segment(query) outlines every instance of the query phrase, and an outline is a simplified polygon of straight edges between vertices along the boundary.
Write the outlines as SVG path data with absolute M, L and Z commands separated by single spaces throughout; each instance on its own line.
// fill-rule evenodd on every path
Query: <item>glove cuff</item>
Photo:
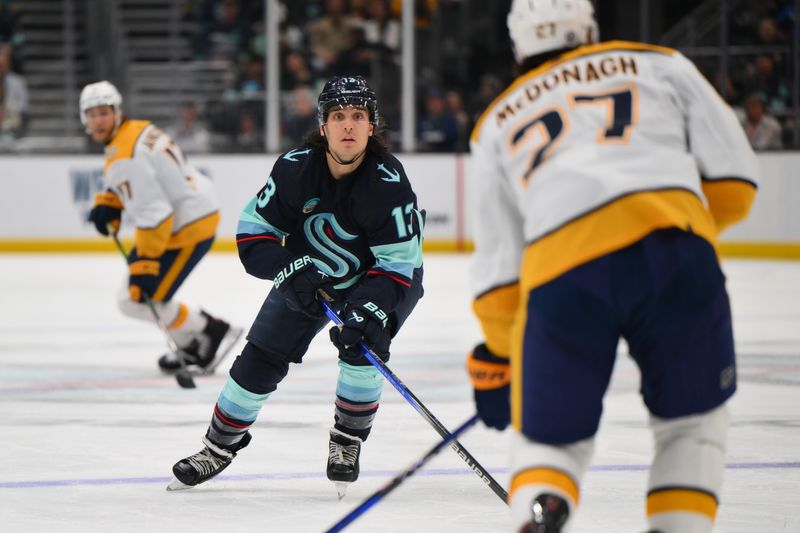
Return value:
M 500 357 L 493 354 L 489 351 L 485 344 L 479 344 L 467 358 L 467 369 L 474 388 L 479 391 L 491 390 L 500 388 L 510 384 L 511 374 L 509 362 L 508 358 Z
M 129 273 L 131 276 L 146 275 L 158 276 L 160 272 L 160 264 L 157 260 L 141 259 L 130 263 L 129 268 Z
M 102 192 L 98 192 L 95 197 L 94 206 L 105 206 L 121 210 L 125 208 L 118 196 L 114 193 L 110 191 L 106 191 Z

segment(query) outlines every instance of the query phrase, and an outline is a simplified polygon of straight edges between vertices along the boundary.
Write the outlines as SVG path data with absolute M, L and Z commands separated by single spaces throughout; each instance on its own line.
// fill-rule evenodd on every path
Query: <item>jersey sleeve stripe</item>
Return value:
M 237 244 L 249 241 L 261 239 L 265 240 L 269 240 L 273 241 L 278 242 L 278 238 L 274 236 L 268 235 L 261 235 L 257 236 L 253 236 L 239 239 L 235 240 Z
M 408 282 L 398 277 L 382 271 L 378 270 L 370 270 L 366 273 L 369 275 L 381 275 L 385 276 L 402 285 L 406 287 L 411 287 L 411 283 Z
M 715 183 L 727 181 L 732 181 L 743 182 L 748 184 L 757 189 L 758 187 L 757 183 L 752 180 L 745 177 L 735 176 L 729 176 L 711 177 L 703 176 L 701 179 L 703 183 Z

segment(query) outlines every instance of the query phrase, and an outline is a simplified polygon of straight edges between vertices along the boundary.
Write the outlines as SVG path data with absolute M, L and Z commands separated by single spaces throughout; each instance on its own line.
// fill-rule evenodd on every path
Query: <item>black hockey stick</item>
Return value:
M 439 442 L 424 455 L 382 487 L 375 492 L 328 530 L 326 533 L 336 533 L 342 530 L 401 484 L 406 479 L 411 476 L 427 463 L 431 458 L 439 453 L 445 446 L 449 445 L 460 435 L 472 426 L 479 418 L 477 414 L 469 419 L 456 429 L 453 432 L 450 436 Z
M 359 346 L 365 356 L 395 388 L 434 428 L 444 440 L 452 436 L 447 429 L 403 383 L 399 380 L 382 360 L 371 350 L 359 341 Z M 506 491 L 486 470 L 457 440 L 453 439 L 450 446 L 482 480 L 504 503 L 508 503 L 508 495 Z M 343 322 L 329 304 L 330 298 L 322 291 L 318 291 L 320 302 L 328 318 L 338 326 L 342 326 Z
M 178 360 L 180 364 L 180 368 L 175 375 L 176 380 L 180 387 L 185 388 L 197 388 L 192 376 L 186 366 L 186 363 L 182 355 L 182 351 L 177 345 L 172 335 L 164 324 L 153 302 L 149 296 L 145 294 L 143 298 L 145 302 L 152 314 L 158 326 L 164 334 L 169 349 Z M 127 264 L 129 257 L 125 250 L 116 233 L 109 228 L 109 232 L 113 239 L 119 251 L 125 259 Z

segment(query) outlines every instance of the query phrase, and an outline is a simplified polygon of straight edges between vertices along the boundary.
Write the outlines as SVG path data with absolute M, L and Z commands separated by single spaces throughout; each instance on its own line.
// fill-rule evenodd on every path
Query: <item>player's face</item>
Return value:
M 114 128 L 116 120 L 116 115 L 112 106 L 98 106 L 86 110 L 87 127 L 93 140 L 99 143 L 107 142 Z
M 327 139 L 329 148 L 343 160 L 348 161 L 362 153 L 366 148 L 368 140 L 373 132 L 373 125 L 369 120 L 369 115 L 366 108 L 358 107 L 348 107 L 343 109 L 336 109 L 329 112 L 326 125 L 321 127 L 321 132 Z

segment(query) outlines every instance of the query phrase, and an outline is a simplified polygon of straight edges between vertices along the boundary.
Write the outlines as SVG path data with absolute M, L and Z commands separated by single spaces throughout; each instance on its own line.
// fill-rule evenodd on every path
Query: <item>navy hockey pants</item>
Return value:
M 725 402 L 736 390 L 735 359 L 730 307 L 723 274 L 713 247 L 705 240 L 691 233 L 674 229 L 654 232 L 635 244 L 582 265 L 531 291 L 528 301 L 523 343 L 523 359 L 521 371 L 522 431 L 529 438 L 549 444 L 570 443 L 593 436 L 597 430 L 602 411 L 602 401 L 611 377 L 619 338 L 626 338 L 631 355 L 641 370 L 641 394 L 649 411 L 658 417 L 673 418 L 706 412 Z
M 301 363 L 311 341 L 330 322 L 327 317 L 313 318 L 291 309 L 281 295 L 273 289 L 268 294 L 247 336 L 248 343 L 235 361 L 230 371 L 231 377 L 247 391 L 258 394 L 271 393 L 277 388 L 277 384 L 287 375 L 289 363 Z M 424 269 L 420 268 L 415 270 L 412 286 L 404 301 L 390 314 L 391 338 L 395 336 L 423 294 L 422 281 Z M 357 360 L 347 356 L 346 363 L 357 366 L 367 366 L 371 364 L 362 354 Z M 339 292 L 338 301 L 344 303 L 352 289 Z

